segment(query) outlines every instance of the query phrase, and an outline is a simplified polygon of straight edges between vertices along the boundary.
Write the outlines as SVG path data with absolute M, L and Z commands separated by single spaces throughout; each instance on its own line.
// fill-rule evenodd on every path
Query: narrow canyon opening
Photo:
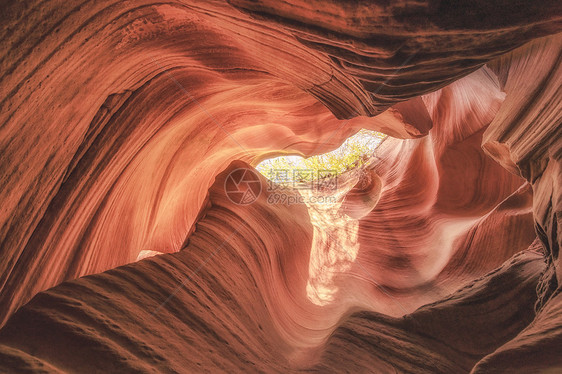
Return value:
M 297 155 L 271 158 L 262 161 L 255 167 L 267 180 L 268 202 L 272 204 L 301 204 L 306 206 L 313 229 L 313 237 L 310 251 L 309 274 L 306 289 L 308 299 L 315 305 L 322 306 L 336 302 L 341 280 L 354 263 L 359 249 L 358 235 L 359 221 L 344 203 L 351 189 L 361 190 L 377 184 L 370 171 L 378 160 L 377 149 L 387 136 L 379 132 L 362 129 L 342 142 L 338 148 L 326 153 L 305 158 Z M 374 191 L 375 196 L 381 191 Z M 384 291 L 383 286 L 377 285 Z
M 562 2 L 551 0 L 512 3 L 506 0 L 440 2 L 313 0 L 174 0 L 165 3 L 111 0 L 24 0 L 3 3 L 0 22 L 0 372 L 11 373 L 288 373 L 549 373 L 562 371 L 562 309 L 560 249 L 562 206 Z

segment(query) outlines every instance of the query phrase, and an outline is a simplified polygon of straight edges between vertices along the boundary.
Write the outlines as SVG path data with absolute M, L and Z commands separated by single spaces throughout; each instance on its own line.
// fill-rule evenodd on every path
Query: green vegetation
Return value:
M 283 156 L 263 161 L 255 168 L 262 174 L 268 178 L 279 183 L 297 180 L 302 181 L 309 181 L 320 177 L 335 176 L 359 166 L 363 165 L 369 158 L 377 147 L 386 136 L 378 132 L 362 129 L 356 134 L 348 139 L 337 149 L 331 152 L 306 158 L 298 156 Z

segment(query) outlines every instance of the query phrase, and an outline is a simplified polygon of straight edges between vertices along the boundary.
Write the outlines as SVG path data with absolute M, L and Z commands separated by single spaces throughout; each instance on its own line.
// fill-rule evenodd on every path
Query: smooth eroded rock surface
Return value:
M 293 371 L 447 373 L 558 372 L 562 367 L 558 348 L 562 338 L 560 249 L 562 234 L 562 6 L 559 1 L 366 1 L 176 0 L 164 3 L 110 0 L 91 1 L 27 0 L 1 4 L 0 22 L 0 372 L 288 372 Z M 336 184 L 332 190 L 280 190 L 252 169 L 262 160 L 282 154 L 317 155 L 333 150 L 362 127 L 389 135 L 364 167 L 327 180 Z M 246 171 L 252 183 L 238 183 Z

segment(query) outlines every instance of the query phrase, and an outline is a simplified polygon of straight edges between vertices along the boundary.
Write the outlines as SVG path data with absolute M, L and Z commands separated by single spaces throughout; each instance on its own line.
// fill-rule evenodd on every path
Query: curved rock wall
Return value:
M 399 319 L 374 312 L 351 313 L 365 304 L 358 298 L 340 297 L 338 301 L 325 306 L 317 306 L 310 301 L 305 293 L 313 231 L 305 205 L 270 204 L 267 190 L 252 204 L 245 206 L 234 204 L 224 193 L 225 180 L 231 172 L 248 164 L 235 162 L 217 177 L 187 245 L 182 251 L 153 257 L 109 271 L 71 281 L 41 293 L 14 315 L 0 332 L 0 351 L 5 367 L 15 371 L 28 369 L 69 372 L 130 372 L 163 371 L 186 372 L 259 372 L 316 371 L 391 372 L 393 368 L 402 372 L 467 372 L 479 359 L 510 339 L 532 320 L 537 283 L 545 265 L 535 246 L 517 255 L 499 268 L 448 297 Z M 361 291 L 348 282 L 340 293 L 360 295 Z M 383 294 L 385 303 L 401 304 L 397 298 Z
M 416 2 L 186 1 L 155 3 L 143 1 L 47 1 L 12 2 L 3 6 L 0 51 L 0 254 L 0 352 L 3 371 L 280 371 L 288 370 L 410 372 L 484 372 L 556 370 L 562 366 L 555 348 L 562 337 L 559 290 L 562 275 L 559 261 L 562 104 L 562 9 L 559 2 Z M 332 150 L 361 127 L 390 134 L 367 171 L 371 182 L 354 186 L 341 182 L 335 208 L 271 204 L 266 193 L 248 206 L 236 205 L 225 196 L 224 180 L 235 167 L 249 168 L 265 158 L 284 153 L 311 155 Z M 134 262 L 155 253 L 165 254 Z

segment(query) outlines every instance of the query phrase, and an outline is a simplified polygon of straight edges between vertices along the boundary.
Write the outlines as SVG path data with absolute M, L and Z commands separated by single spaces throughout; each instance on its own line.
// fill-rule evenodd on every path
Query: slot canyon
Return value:
M 559 255 L 562 238 L 562 1 L 488 0 L 173 0 L 162 2 L 139 0 L 6 0 L 0 6 L 0 373 L 562 373 L 562 263 Z M 363 128 L 387 135 L 361 166 L 288 188 L 255 171 L 261 161 L 284 155 L 314 156 L 331 152 Z

